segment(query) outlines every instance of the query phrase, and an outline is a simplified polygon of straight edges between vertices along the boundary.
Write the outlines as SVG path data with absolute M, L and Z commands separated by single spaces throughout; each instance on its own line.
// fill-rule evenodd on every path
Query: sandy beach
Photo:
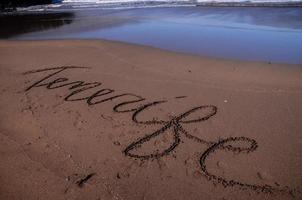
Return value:
M 0 199 L 121 199 L 129 200 L 144 199 L 205 199 L 209 200 L 264 199 L 302 199 L 302 124 L 302 65 L 273 64 L 268 62 L 251 62 L 216 59 L 171 52 L 143 46 L 100 40 L 2 41 L 0 46 Z

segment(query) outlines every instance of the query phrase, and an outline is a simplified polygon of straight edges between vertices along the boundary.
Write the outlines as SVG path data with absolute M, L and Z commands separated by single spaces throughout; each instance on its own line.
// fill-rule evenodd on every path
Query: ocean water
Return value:
M 16 35 L 9 39 L 26 40 L 59 39 L 103 39 L 119 41 L 150 46 L 167 50 L 204 56 L 218 58 L 272 62 L 277 63 L 302 63 L 302 9 L 298 8 L 240 8 L 197 7 L 176 7 L 172 8 L 151 8 L 107 10 L 98 9 L 73 11 L 72 18 L 66 19 L 69 23 L 50 29 Z

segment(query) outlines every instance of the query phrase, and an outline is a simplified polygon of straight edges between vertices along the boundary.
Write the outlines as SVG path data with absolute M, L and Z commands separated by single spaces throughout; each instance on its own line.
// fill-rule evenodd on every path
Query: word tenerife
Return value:
M 217 107 L 213 105 L 205 105 L 194 107 L 183 113 L 173 117 L 168 121 L 151 119 L 151 120 L 143 121 L 139 120 L 139 115 L 152 107 L 168 102 L 165 100 L 149 102 L 142 104 L 141 103 L 147 99 L 132 93 L 125 93 L 111 96 L 107 96 L 115 92 L 113 89 L 107 88 L 98 89 L 88 96 L 86 91 L 98 88 L 103 84 L 101 82 L 69 81 L 69 79 L 65 77 L 56 77 L 66 70 L 87 69 L 87 67 L 69 66 L 61 66 L 63 67 L 58 67 L 42 69 L 25 72 L 24 75 L 49 72 L 47 75 L 32 84 L 26 88 L 26 92 L 39 87 L 44 87 L 50 90 L 65 87 L 71 92 L 63 98 L 66 101 L 85 101 L 90 106 L 95 106 L 95 105 L 118 99 L 123 99 L 123 101 L 113 106 L 113 111 L 117 113 L 132 113 L 132 121 L 139 124 L 154 125 L 161 125 L 161 128 L 134 141 L 125 148 L 123 152 L 125 155 L 133 158 L 144 159 L 152 159 L 166 156 L 176 149 L 181 141 L 181 134 L 193 141 L 207 146 L 208 148 L 201 154 L 200 163 L 201 171 L 209 181 L 221 184 L 225 187 L 237 187 L 240 189 L 248 189 L 260 192 L 273 193 L 271 192 L 286 193 L 292 193 L 287 189 L 274 188 L 274 187 L 267 185 L 260 185 L 244 183 L 239 181 L 232 180 L 228 180 L 224 178 L 210 173 L 207 168 L 206 161 L 211 155 L 220 150 L 228 151 L 236 153 L 243 153 L 247 154 L 256 150 L 258 146 L 255 140 L 245 137 L 231 137 L 224 139 L 220 139 L 217 141 L 207 141 L 198 137 L 191 135 L 183 128 L 183 124 L 192 124 L 206 121 L 217 114 Z M 148 141 L 165 133 L 170 130 L 173 132 L 173 140 L 169 147 L 159 152 L 141 155 L 132 153 L 134 149 L 140 148 Z M 190 115 L 199 111 L 204 114 L 195 119 L 188 119 Z M 135 104 L 140 103 L 136 108 L 127 109 L 123 109 L 123 107 Z M 246 147 L 242 147 L 242 143 L 246 143 Z M 233 145 L 237 143 L 239 147 Z

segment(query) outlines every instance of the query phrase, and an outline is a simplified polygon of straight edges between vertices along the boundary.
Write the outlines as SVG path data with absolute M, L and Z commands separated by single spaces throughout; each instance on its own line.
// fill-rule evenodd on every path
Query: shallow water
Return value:
M 114 40 L 146 45 L 169 50 L 212 57 L 243 60 L 289 63 L 302 63 L 302 9 L 298 8 L 242 8 L 186 7 L 180 7 L 176 8 L 147 8 L 115 10 L 103 10 L 99 9 L 86 11 L 75 11 L 73 18 L 72 23 L 53 29 L 24 34 L 11 38 L 14 39 L 61 39 L 65 38 L 94 39 L 105 39 Z

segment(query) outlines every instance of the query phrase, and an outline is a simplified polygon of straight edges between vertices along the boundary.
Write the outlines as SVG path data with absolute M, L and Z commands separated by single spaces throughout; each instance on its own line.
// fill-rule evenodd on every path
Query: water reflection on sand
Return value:
M 298 8 L 225 8 L 203 7 L 182 7 L 178 8 L 150 8 L 115 10 L 103 10 L 75 11 L 73 23 L 66 26 L 62 26 L 53 30 L 31 33 L 18 36 L 16 39 L 61 39 L 65 38 L 96 39 L 105 39 L 121 41 L 152 46 L 164 49 L 213 57 L 244 60 L 258 60 L 270 62 L 302 63 L 302 10 Z

